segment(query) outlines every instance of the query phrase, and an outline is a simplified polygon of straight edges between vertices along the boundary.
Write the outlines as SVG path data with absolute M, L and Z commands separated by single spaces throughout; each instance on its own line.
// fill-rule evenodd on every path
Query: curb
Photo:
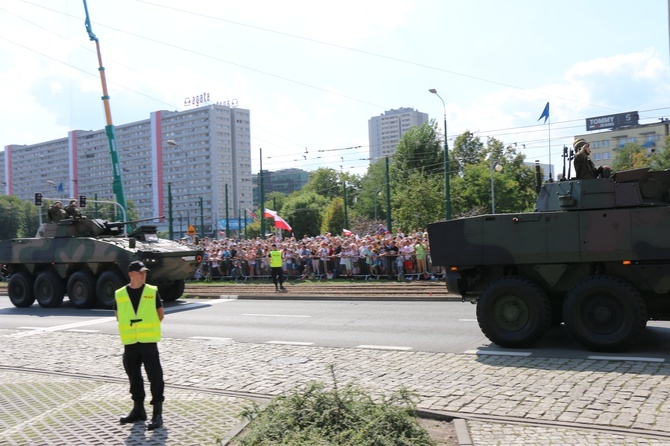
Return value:
M 459 297 L 420 297 L 386 296 L 362 296 L 340 295 L 323 296 L 323 295 L 292 295 L 285 293 L 271 294 L 263 295 L 246 295 L 224 294 L 210 294 L 188 295 L 181 298 L 192 299 L 228 299 L 251 300 L 300 300 L 323 301 L 329 300 L 336 301 L 401 301 L 410 302 L 414 301 L 427 302 L 460 302 L 463 300 Z

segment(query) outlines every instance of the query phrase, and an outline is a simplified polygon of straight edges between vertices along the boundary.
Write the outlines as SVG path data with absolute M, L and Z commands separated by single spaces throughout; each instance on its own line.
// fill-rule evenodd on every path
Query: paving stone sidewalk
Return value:
M 149 434 L 138 426 L 118 425 L 118 417 L 128 411 L 131 404 L 121 363 L 122 348 L 116 336 L 62 331 L 38 333 L 0 329 L 0 377 L 0 444 L 20 445 L 95 444 L 156 444 L 185 445 L 218 444 L 240 420 L 235 417 L 251 401 L 243 395 L 275 396 L 311 380 L 332 382 L 328 366 L 333 364 L 340 383 L 354 381 L 372 393 L 388 393 L 403 386 L 419 393 L 423 410 L 476 416 L 514 417 L 510 422 L 472 419 L 467 422 L 474 445 L 670 445 L 670 366 L 659 363 L 603 361 L 374 350 L 237 343 L 225 340 L 163 339 L 160 346 L 166 381 L 165 428 Z M 19 373 L 20 368 L 62 373 Z M 538 422 L 551 422 L 553 426 L 532 425 Z M 100 378 L 93 380 L 76 376 L 80 374 Z M 221 391 L 235 392 L 234 396 L 222 396 Z M 76 438 L 78 442 L 60 441 L 67 438 Z M 633 432 L 618 432 L 611 429 L 627 429 Z

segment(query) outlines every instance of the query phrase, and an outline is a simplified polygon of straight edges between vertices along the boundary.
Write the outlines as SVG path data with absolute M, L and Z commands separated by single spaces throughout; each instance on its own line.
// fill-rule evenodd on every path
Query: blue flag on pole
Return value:
M 63 193 L 63 183 L 61 182 L 58 187 L 57 189 L 59 193 Z
M 549 103 L 548 101 L 541 115 L 538 119 L 538 121 L 544 118 L 544 123 L 546 123 L 546 122 L 549 117 Z

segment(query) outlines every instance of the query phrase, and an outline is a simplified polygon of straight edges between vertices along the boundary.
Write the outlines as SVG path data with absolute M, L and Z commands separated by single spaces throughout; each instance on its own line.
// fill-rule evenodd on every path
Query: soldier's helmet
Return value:
M 573 144 L 573 148 L 575 149 L 575 152 L 578 152 L 582 150 L 584 146 L 585 146 L 589 143 L 585 140 L 586 139 L 580 138 L 576 140 L 575 140 Z

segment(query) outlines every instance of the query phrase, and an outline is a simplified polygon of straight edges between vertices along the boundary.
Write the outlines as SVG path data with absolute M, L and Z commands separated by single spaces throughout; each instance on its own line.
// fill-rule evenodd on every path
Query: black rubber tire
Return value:
M 113 270 L 106 271 L 101 274 L 97 281 L 96 288 L 96 297 L 99 305 L 110 310 L 113 306 L 115 299 L 115 291 L 128 283 L 125 277 L 119 271 Z
M 85 309 L 92 308 L 96 303 L 96 280 L 93 274 L 88 271 L 77 271 L 68 279 L 67 286 L 67 292 L 69 299 L 76 308 Z
M 65 294 L 65 284 L 63 279 L 54 271 L 43 271 L 36 276 L 34 284 L 34 295 L 39 305 L 44 308 L 56 308 L 62 304 Z
M 570 332 L 580 343 L 588 348 L 596 351 L 613 352 L 623 351 L 639 340 L 642 335 L 648 319 L 646 305 L 639 292 L 626 282 L 616 277 L 602 275 L 588 277 L 576 285 L 566 298 L 563 310 L 563 317 L 565 325 Z
M 12 274 L 8 282 L 8 293 L 10 300 L 14 306 L 19 308 L 30 307 L 35 302 L 34 287 L 34 280 L 33 276 L 26 272 L 17 272 L 19 273 Z
M 158 290 L 162 301 L 169 302 L 175 301 L 183 295 L 185 288 L 185 280 L 177 280 L 167 284 L 163 284 L 158 286 Z
M 496 280 L 483 290 L 477 304 L 477 317 L 480 328 L 489 340 L 500 346 L 508 348 L 526 348 L 537 342 L 546 332 L 550 326 L 552 318 L 552 311 L 549 299 L 545 292 L 536 284 L 528 279 L 517 276 L 510 276 Z

